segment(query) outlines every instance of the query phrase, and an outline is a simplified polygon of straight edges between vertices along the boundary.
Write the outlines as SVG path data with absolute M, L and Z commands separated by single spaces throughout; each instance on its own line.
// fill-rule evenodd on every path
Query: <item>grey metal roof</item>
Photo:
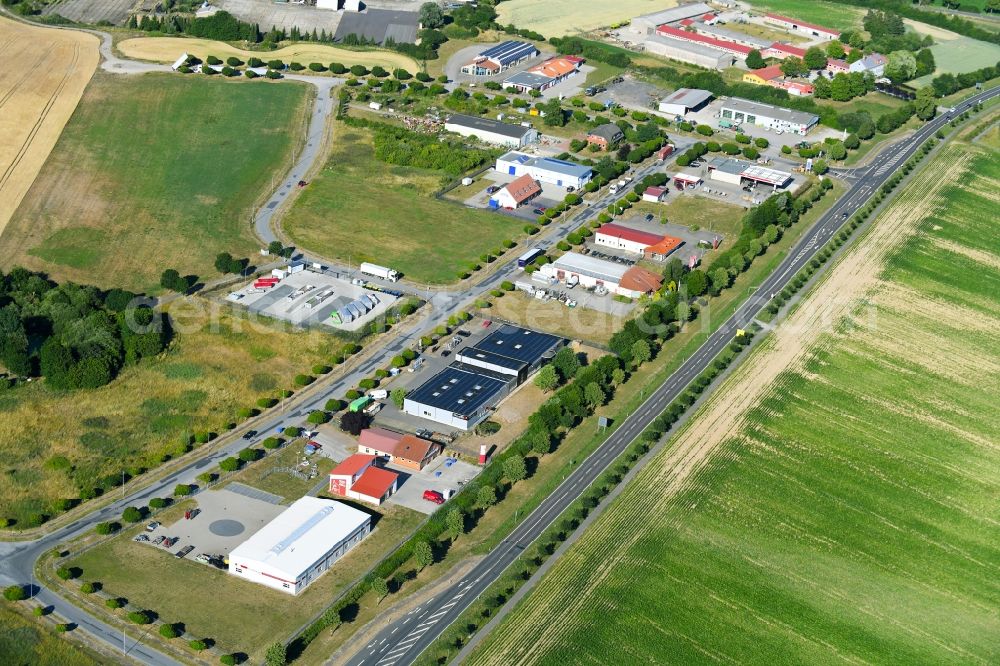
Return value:
M 498 134 L 512 138 L 522 138 L 526 134 L 534 130 L 529 127 L 524 127 L 486 118 L 471 116 L 460 114 L 454 114 L 447 119 L 446 123 L 465 127 L 491 133 Z
M 511 377 L 499 378 L 489 374 L 483 369 L 457 363 L 453 363 L 433 376 L 406 396 L 407 400 L 449 411 L 461 416 L 471 416 L 498 396 L 515 379 Z
M 501 355 L 528 365 L 534 364 L 541 359 L 559 343 L 563 340 L 557 336 L 507 324 L 500 326 L 474 346 L 473 349 Z
M 668 96 L 662 99 L 661 103 L 682 105 L 687 108 L 693 108 L 698 106 L 713 97 L 713 94 L 709 91 L 698 89 L 682 88 L 675 91 Z
M 593 172 L 591 167 L 549 157 L 540 157 L 533 160 L 529 165 L 544 169 L 556 173 L 581 178 L 586 177 Z
M 640 19 L 658 25 L 681 20 L 708 13 L 714 13 L 715 9 L 704 3 L 696 3 L 692 4 L 687 4 L 657 12 L 636 17 L 633 21 Z
M 708 163 L 708 167 L 727 173 L 739 175 L 746 169 L 749 164 L 735 159 L 724 157 L 713 157 Z
M 787 122 L 808 125 L 815 124 L 819 119 L 818 115 L 796 111 L 782 107 L 760 103 L 740 98 L 731 98 L 723 102 L 722 108 L 780 120 Z
M 645 38 L 645 42 L 654 42 L 685 52 L 718 59 L 730 55 L 725 52 L 702 43 L 690 42 L 670 37 L 657 33 L 653 33 Z
M 553 80 L 551 77 L 529 72 L 520 72 L 506 79 L 503 83 L 505 86 L 510 85 L 519 85 L 537 89 Z
M 770 47 L 774 40 L 764 40 L 745 33 L 733 31 L 722 27 L 699 24 L 698 31 L 708 35 L 719 37 L 725 41 L 731 41 L 751 46 L 760 49 Z
M 480 52 L 480 56 L 488 58 L 497 62 L 502 66 L 518 61 L 526 57 L 529 57 L 537 53 L 536 47 L 528 42 L 513 40 L 507 40 L 495 46 Z
M 550 264 L 546 265 L 559 270 L 586 275 L 607 282 L 619 283 L 629 266 L 619 264 L 574 252 L 567 252 Z

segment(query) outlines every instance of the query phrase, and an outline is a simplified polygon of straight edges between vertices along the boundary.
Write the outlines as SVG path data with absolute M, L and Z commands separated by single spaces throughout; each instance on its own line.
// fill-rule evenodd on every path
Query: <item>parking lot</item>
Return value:
M 174 554 L 188 546 L 195 547 L 186 557 L 193 560 L 200 554 L 225 556 L 240 544 L 285 510 L 285 506 L 227 489 L 202 491 L 196 498 L 198 513 L 193 519 L 181 518 L 169 525 L 161 525 L 152 531 L 145 531 L 141 533 L 149 538 L 149 542 L 142 542 L 150 548 L 164 548 L 154 543 L 160 537 L 166 539 L 176 537 L 177 541 L 167 550 Z
M 287 276 L 271 289 L 260 291 L 254 289 L 252 282 L 227 296 L 227 300 L 246 306 L 250 310 L 299 325 L 323 325 L 350 331 L 357 330 L 367 323 L 384 314 L 397 299 L 394 295 L 361 287 L 347 280 L 314 270 L 308 269 Z M 377 301 L 374 308 L 350 322 L 340 323 L 333 315 L 340 309 L 358 300 L 365 295 L 370 295 Z
M 422 498 L 425 490 L 435 490 L 448 497 L 447 490 L 457 491 L 478 474 L 481 468 L 477 465 L 443 455 L 439 455 L 423 471 L 417 472 L 390 464 L 385 467 L 399 474 L 397 492 L 387 500 L 386 504 L 398 504 L 428 515 L 438 509 L 439 505 Z

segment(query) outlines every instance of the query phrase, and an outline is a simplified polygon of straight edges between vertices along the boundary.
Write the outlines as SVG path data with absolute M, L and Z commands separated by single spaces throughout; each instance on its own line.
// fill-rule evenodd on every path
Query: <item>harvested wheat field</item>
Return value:
M 986 195 L 1000 188 L 1000 154 L 965 144 L 949 145 L 905 190 L 797 309 L 739 368 L 472 656 L 471 664 L 562 664 L 569 653 L 575 663 L 996 663 L 1000 651 L 1000 525 L 996 513 L 996 489 L 1000 479 L 1000 416 L 994 407 L 1000 388 L 1000 270 L 995 263 L 1000 251 Z
M 307 65 L 312 62 L 319 62 L 328 65 L 332 62 L 338 62 L 348 67 L 359 64 L 369 67 L 379 65 L 387 69 L 402 68 L 412 72 L 420 70 L 418 63 L 410 57 L 394 52 L 378 50 L 358 51 L 326 45 L 302 43 L 272 51 L 252 52 L 237 48 L 223 42 L 197 38 L 167 37 L 148 38 L 142 37 L 124 40 L 116 46 L 124 56 L 135 59 L 167 63 L 172 63 L 184 52 L 202 59 L 211 54 L 222 59 L 234 56 L 244 60 L 250 57 L 257 57 L 263 60 L 279 59 L 286 63 L 294 61 Z
M 3 63 L 0 73 L 0 235 L 37 175 L 77 105 L 99 62 L 98 39 L 94 36 L 74 31 L 39 28 L 0 17 L 0 59 Z
M 547 37 L 557 37 L 585 32 L 630 20 L 636 16 L 664 10 L 678 5 L 677 0 L 621 0 L 613 3 L 597 2 L 579 2 L 575 0 L 549 0 L 542 2 L 535 0 L 511 0 L 497 5 L 498 21 L 501 25 L 513 24 L 521 28 L 533 30 Z

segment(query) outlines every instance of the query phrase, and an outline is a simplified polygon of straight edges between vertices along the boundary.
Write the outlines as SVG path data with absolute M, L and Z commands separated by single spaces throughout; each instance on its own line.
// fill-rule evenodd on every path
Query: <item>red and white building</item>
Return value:
M 668 193 L 668 189 L 664 187 L 655 187 L 651 186 L 645 190 L 642 196 L 642 200 L 653 203 L 659 203 L 664 201 Z
M 667 25 L 661 25 L 656 28 L 656 33 L 662 36 L 686 42 L 698 44 L 716 49 L 744 59 L 752 49 L 748 46 L 711 37 Z
M 542 191 L 540 184 L 530 175 L 526 174 L 517 178 L 493 194 L 490 200 L 490 207 L 508 209 L 513 210 L 537 197 Z
M 376 455 L 354 454 L 337 465 L 329 474 L 329 493 L 367 502 L 378 506 L 396 491 L 398 482 L 398 474 L 375 466 Z
M 821 37 L 828 39 L 839 39 L 840 31 L 815 24 L 805 22 L 792 18 L 773 13 L 767 13 L 764 18 L 765 22 L 778 26 L 787 30 L 797 32 L 806 36 Z
M 767 48 L 761 51 L 761 55 L 766 58 L 772 58 L 785 59 L 793 56 L 802 59 L 805 57 L 806 49 L 778 42 L 775 42 Z
M 661 261 L 682 244 L 681 240 L 673 237 L 639 230 L 611 223 L 606 223 L 597 229 L 595 236 L 595 244 L 623 251 L 642 255 L 646 258 Z

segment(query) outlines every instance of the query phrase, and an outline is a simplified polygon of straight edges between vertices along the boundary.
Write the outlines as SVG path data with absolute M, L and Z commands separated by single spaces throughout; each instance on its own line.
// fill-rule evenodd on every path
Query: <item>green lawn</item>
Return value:
M 841 30 L 860 28 L 864 10 L 844 4 L 817 0 L 753 0 L 751 4 L 753 8 L 762 12 L 771 12 L 823 26 Z
M 639 201 L 628 211 L 644 217 L 649 212 L 659 219 L 666 218 L 669 223 L 682 225 L 721 233 L 731 242 L 737 238 L 741 230 L 741 219 L 746 210 L 739 205 L 728 204 L 690 193 L 677 196 L 676 190 L 671 190 L 667 204 L 661 204 Z
M 1000 479 L 1000 414 L 992 405 L 1000 391 L 1000 352 L 994 335 L 1000 322 L 1000 250 L 989 203 L 1000 183 L 999 155 L 966 147 L 942 157 L 939 164 L 966 169 L 958 185 L 943 188 L 931 207 L 890 209 L 889 215 L 921 214 L 916 233 L 892 254 L 866 296 L 861 328 L 832 323 L 806 351 L 800 370 L 785 370 L 762 399 L 749 405 L 747 420 L 726 435 L 711 435 L 711 425 L 692 421 L 687 431 L 723 439 L 714 457 L 671 498 L 659 492 L 670 480 L 662 466 L 669 447 L 626 490 L 477 651 L 468 664 L 564 664 L 569 653 L 574 663 L 995 663 L 1000 652 L 1000 530 L 996 518 L 996 489 Z M 935 177 L 935 165 L 930 165 L 913 192 Z M 965 150 L 974 155 L 973 163 L 956 167 Z
M 335 131 L 334 148 L 327 164 L 297 200 L 285 219 L 285 230 L 297 245 L 330 258 L 354 264 L 369 261 L 392 267 L 413 281 L 438 284 L 456 281 L 459 270 L 478 260 L 480 255 L 501 247 L 503 241 L 522 235 L 523 221 L 435 199 L 432 194 L 442 185 L 443 173 L 432 170 L 390 165 L 375 159 L 369 130 L 338 125 Z
M 303 450 L 306 440 L 302 439 L 285 444 L 283 449 L 271 455 L 265 460 L 251 466 L 233 477 L 226 483 L 239 482 L 282 497 L 289 504 L 303 496 L 319 483 L 332 466 L 329 459 L 321 457 L 311 459 L 318 464 L 318 477 L 311 479 L 303 479 L 281 470 L 293 468 L 306 472 L 309 468 L 301 468 L 298 464 L 304 456 Z
M 875 92 L 873 92 L 846 102 L 839 102 L 831 100 L 820 100 L 818 104 L 836 109 L 837 113 L 852 113 L 866 111 L 876 120 L 885 113 L 896 109 L 903 105 L 903 101 L 893 97 Z
M 225 652 L 243 651 L 260 663 L 267 645 L 283 639 L 317 613 L 426 517 L 399 505 L 370 511 L 383 514 L 372 533 L 301 594 L 295 597 L 232 576 L 224 571 L 186 559 L 178 559 L 164 550 L 131 541 L 132 530 L 93 549 L 66 564 L 82 568 L 84 579 L 100 581 L 109 594 L 126 597 L 131 604 L 154 611 L 166 622 L 183 622 L 190 633 L 214 639 Z
M 945 73 L 957 74 L 976 70 L 986 66 L 993 65 L 1000 60 L 1000 45 L 993 44 L 966 37 L 960 37 L 952 40 L 935 40 L 935 44 L 930 47 L 935 59 L 936 68 L 934 73 L 912 81 L 910 85 L 920 86 L 928 84 L 933 77 Z
M 97 655 L 52 633 L 40 620 L 26 618 L 9 608 L 0 608 L 0 653 L 5 664 L 40 666 L 96 666 L 102 662 Z
M 310 88 L 294 81 L 277 84 L 166 74 L 126 77 L 97 73 L 47 161 L 0 240 L 5 250 L 0 260 L 3 269 L 18 263 L 65 280 L 156 291 L 160 273 L 167 267 L 205 276 L 214 275 L 213 259 L 220 250 L 246 256 L 257 249 L 248 221 L 248 208 L 270 188 L 273 173 L 287 168 L 292 150 L 301 142 Z

